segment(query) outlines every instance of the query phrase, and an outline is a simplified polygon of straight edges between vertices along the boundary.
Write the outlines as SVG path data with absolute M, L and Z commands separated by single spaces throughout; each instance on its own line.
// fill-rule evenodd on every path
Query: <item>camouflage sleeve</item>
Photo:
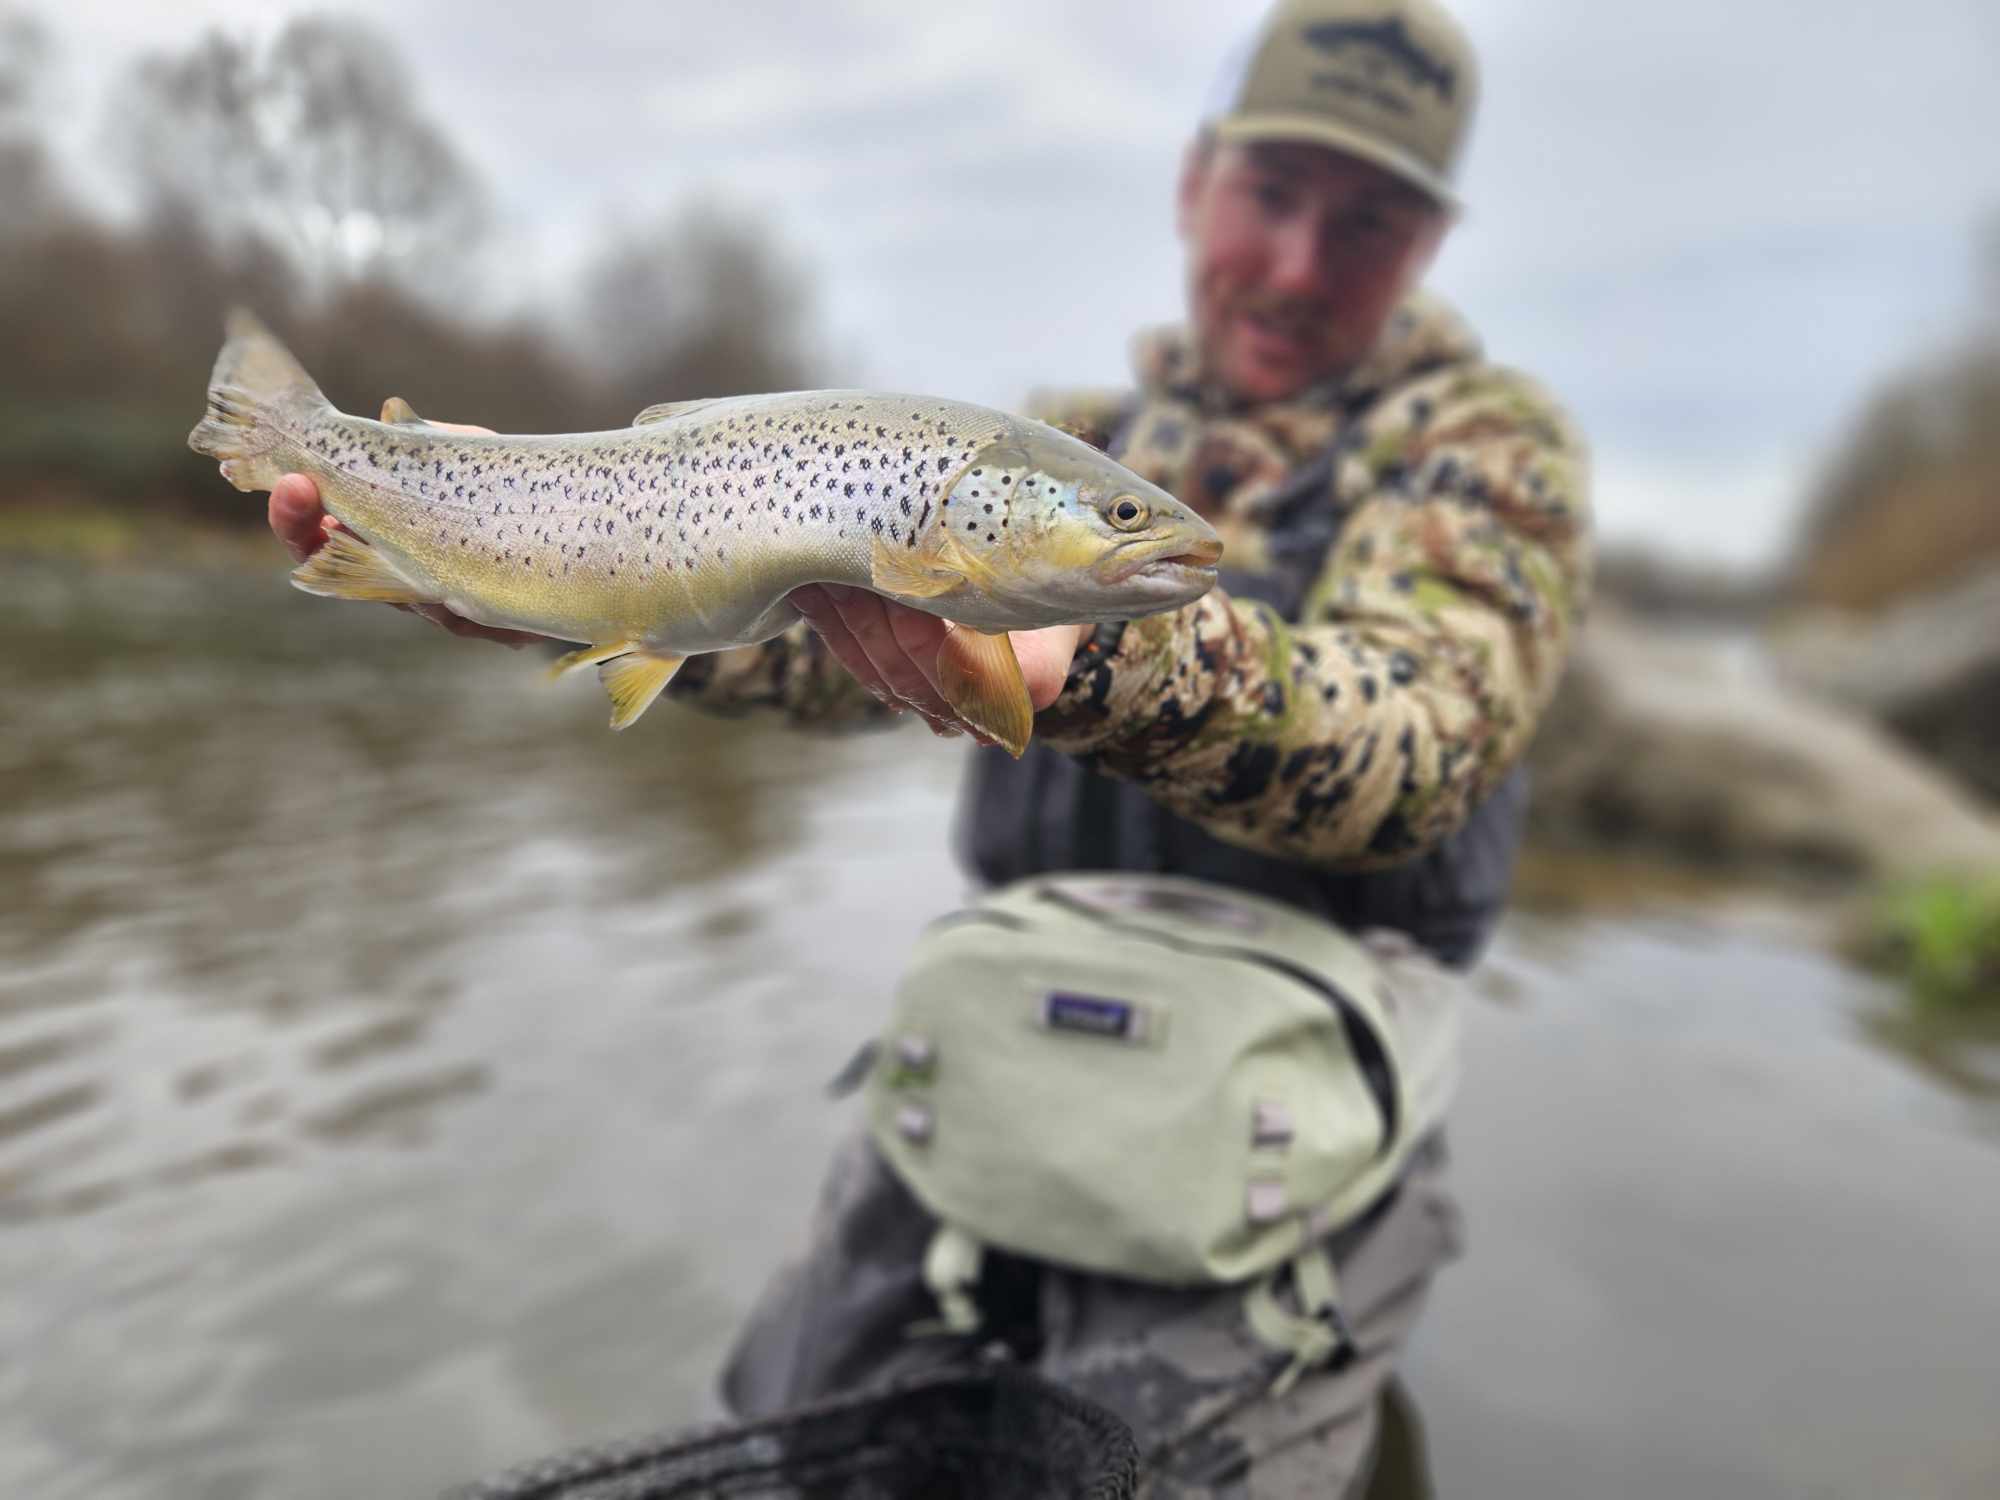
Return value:
M 667 697 L 722 716 L 739 717 L 761 710 L 777 711 L 793 726 L 831 730 L 891 726 L 900 719 L 868 692 L 802 620 L 760 645 L 689 657 L 666 689 Z
M 1451 834 L 1522 754 L 1555 687 L 1588 596 L 1590 569 L 1586 455 L 1557 408 L 1530 382 L 1510 372 L 1474 366 L 1411 383 L 1373 413 L 1343 456 L 1337 493 L 1354 498 L 1352 513 L 1296 624 L 1216 590 L 1185 609 L 1100 629 L 1079 654 L 1061 697 L 1037 718 L 1037 734 L 1102 772 L 1143 785 L 1159 802 L 1226 841 L 1282 857 L 1353 867 L 1397 862 Z

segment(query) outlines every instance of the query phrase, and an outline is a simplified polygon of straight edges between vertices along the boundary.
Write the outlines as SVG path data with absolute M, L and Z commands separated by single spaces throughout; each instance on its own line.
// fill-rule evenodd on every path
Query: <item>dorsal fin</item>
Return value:
M 632 426 L 644 426 L 674 418 L 712 404 L 720 398 L 699 398 L 690 400 L 654 404 L 642 410 L 634 419 Z
M 426 425 L 425 420 L 419 416 L 405 399 L 399 396 L 391 396 L 383 405 L 379 420 L 385 424 L 402 425 Z

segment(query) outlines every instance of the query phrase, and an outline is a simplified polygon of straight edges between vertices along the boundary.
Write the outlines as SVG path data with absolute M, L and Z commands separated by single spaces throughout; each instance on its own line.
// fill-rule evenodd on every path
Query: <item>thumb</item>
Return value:
M 1077 649 L 1087 626 L 1063 625 L 1035 630 L 1009 633 L 1032 705 L 1038 711 L 1047 707 L 1060 695 Z
M 271 488 L 267 509 L 267 519 L 271 529 L 298 562 L 304 562 L 324 543 L 323 512 L 316 484 L 306 475 L 293 473 L 282 476 Z

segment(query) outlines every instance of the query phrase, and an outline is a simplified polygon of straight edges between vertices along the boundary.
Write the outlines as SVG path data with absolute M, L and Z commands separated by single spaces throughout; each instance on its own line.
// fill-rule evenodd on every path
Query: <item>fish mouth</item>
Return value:
M 1117 584 L 1138 577 L 1171 579 L 1184 578 L 1205 579 L 1212 582 L 1223 548 L 1219 540 L 1211 538 L 1172 542 L 1173 552 L 1164 552 L 1156 544 L 1129 563 L 1118 567 L 1109 581 Z

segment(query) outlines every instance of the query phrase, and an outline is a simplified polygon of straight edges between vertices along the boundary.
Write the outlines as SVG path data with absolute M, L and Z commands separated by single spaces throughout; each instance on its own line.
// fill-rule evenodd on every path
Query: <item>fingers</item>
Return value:
M 908 706 L 900 703 L 852 632 L 826 586 L 810 585 L 795 590 L 787 597 L 847 671 L 884 704 L 899 709 Z
M 827 584 L 796 591 L 791 599 L 845 666 L 883 701 L 916 709 L 940 733 L 972 732 L 983 744 L 993 741 L 964 723 L 950 706 L 937 677 L 938 653 L 950 626 L 943 620 L 862 589 Z M 1010 633 L 1034 709 L 1045 708 L 1061 694 L 1073 657 L 1089 627 L 1074 624 Z
M 829 586 L 827 592 L 854 640 L 866 654 L 882 682 L 900 699 L 935 716 L 952 717 L 931 674 L 931 664 L 946 627 L 936 618 L 897 605 L 865 590 Z
M 950 737 L 967 731 L 946 703 L 930 674 L 945 627 L 943 622 L 862 590 L 833 585 L 815 585 L 795 590 L 789 598 L 842 664 L 879 700 L 897 710 L 915 709 L 938 735 Z
M 935 617 L 893 602 L 865 590 L 831 586 L 825 589 L 849 634 L 873 668 L 878 679 L 898 701 L 916 710 L 939 732 L 955 733 L 967 730 L 945 698 L 936 679 L 936 658 L 948 626 Z
M 297 562 L 303 562 L 323 545 L 325 534 L 323 523 L 326 519 L 314 480 L 305 475 L 295 473 L 282 476 L 270 492 L 267 510 L 267 520 L 272 530 Z

